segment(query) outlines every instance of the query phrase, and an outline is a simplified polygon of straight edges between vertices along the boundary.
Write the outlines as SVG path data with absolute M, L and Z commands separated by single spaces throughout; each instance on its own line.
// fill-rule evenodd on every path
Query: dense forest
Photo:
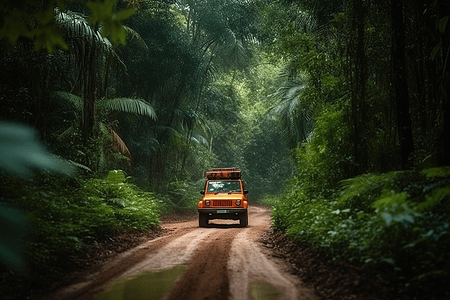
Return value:
M 158 226 L 160 214 L 176 210 L 195 209 L 205 170 L 214 167 L 238 167 L 243 170 L 251 201 L 272 206 L 273 229 L 284 231 L 295 242 L 312 248 L 331 261 L 346 261 L 386 280 L 393 289 L 392 299 L 449 299 L 450 293 L 446 288 L 450 270 L 450 68 L 450 2 L 443 0 L 321 0 L 111 0 L 97 1 L 31 0 L 21 1 L 5 0 L 0 5 L 0 155 L 0 238 L 0 258 L 3 283 L 20 282 L 28 292 L 40 284 L 38 273 L 57 277 L 59 269 L 71 266 L 78 254 L 119 232 L 147 230 Z M 1 293 L 12 293 L 2 286 Z

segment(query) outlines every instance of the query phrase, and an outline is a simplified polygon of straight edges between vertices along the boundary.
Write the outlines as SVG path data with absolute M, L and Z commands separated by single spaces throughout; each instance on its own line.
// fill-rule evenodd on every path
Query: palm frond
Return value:
M 125 143 L 120 137 L 112 128 L 108 126 L 108 131 L 112 136 L 113 140 L 112 143 L 113 148 L 117 151 L 118 151 L 124 155 L 129 158 L 131 158 L 131 154 L 128 148 Z
M 83 45 L 82 48 L 87 47 L 98 49 L 104 54 L 106 59 L 112 59 L 117 65 L 126 70 L 126 66 L 124 64 L 119 58 L 116 53 L 113 46 L 109 40 L 101 35 L 101 27 L 96 30 L 89 25 L 86 19 L 87 17 L 79 13 L 68 11 L 60 11 L 59 9 L 55 9 L 54 23 L 61 30 L 68 43 L 77 43 Z M 82 56 L 85 52 L 83 48 L 82 53 L 77 54 Z
M 92 172 L 92 170 L 88 167 L 82 164 L 75 162 L 71 160 L 67 160 L 67 164 L 68 163 L 73 166 L 77 168 L 82 169 L 89 172 Z
M 226 35 L 227 34 L 224 45 L 221 51 L 223 53 L 222 57 L 225 62 L 234 66 L 239 67 L 244 66 L 248 58 L 246 51 L 241 41 L 237 39 L 234 33 L 228 27 L 225 31 Z
M 102 99 L 96 102 L 96 108 L 101 109 L 108 111 L 117 111 L 121 112 L 134 113 L 140 115 L 148 116 L 155 120 L 157 118 L 155 110 L 152 106 L 143 100 L 139 99 L 129 98 L 115 98 L 111 99 Z
M 55 91 L 54 93 L 53 91 L 51 96 L 55 98 L 55 100 L 60 101 L 65 101 L 74 105 L 77 111 L 81 112 L 83 108 L 83 102 L 81 98 L 81 97 L 78 96 L 68 92 L 60 91 Z
M 281 100 L 268 112 L 268 115 L 274 116 L 274 115 L 278 116 L 283 127 L 283 136 L 290 144 L 294 146 L 299 142 L 305 141 L 313 129 L 312 109 L 306 107 L 302 107 L 301 98 L 301 94 L 305 87 L 304 83 L 293 81 L 287 81 L 286 83 L 277 90 L 277 92 L 271 95 Z
M 194 109 L 186 110 L 182 110 L 178 108 L 175 110 L 175 114 L 177 118 L 177 122 L 183 127 L 186 127 L 191 129 L 196 125 L 198 125 L 202 123 L 202 119 L 199 113 L 199 112 L 192 110 Z
M 74 138 L 72 137 L 75 135 L 79 132 L 79 128 L 77 123 L 73 123 L 73 124 L 58 136 L 57 139 L 61 142 L 65 142 L 69 141 Z
M 305 11 L 299 11 L 295 23 L 298 29 L 305 33 L 314 33 L 318 30 L 318 26 L 316 16 L 312 14 L 304 12 Z
M 82 14 L 70 11 L 65 11 L 65 12 L 55 9 L 55 15 L 54 19 L 55 23 L 63 33 L 66 38 L 70 40 L 83 40 L 91 43 L 104 50 L 109 50 L 113 48 L 111 42 L 106 38 L 102 36 L 99 30 L 96 30 L 89 25 L 86 19 L 86 16 L 82 15 Z
M 209 146 L 209 143 L 205 137 L 197 133 L 193 133 L 190 138 L 191 142 L 195 143 L 199 145 L 202 145 Z
M 142 37 L 141 38 L 140 34 L 131 28 L 127 26 L 123 26 L 124 30 L 125 29 L 127 41 L 132 42 L 136 42 L 136 44 L 138 44 L 143 51 L 147 52 L 149 49 L 146 43 Z
M 131 149 L 134 149 L 133 152 L 137 156 L 141 158 L 146 157 L 150 157 L 155 153 L 159 151 L 161 146 L 159 142 L 156 138 L 152 137 L 144 137 L 146 138 L 141 141 L 132 141 L 129 145 Z

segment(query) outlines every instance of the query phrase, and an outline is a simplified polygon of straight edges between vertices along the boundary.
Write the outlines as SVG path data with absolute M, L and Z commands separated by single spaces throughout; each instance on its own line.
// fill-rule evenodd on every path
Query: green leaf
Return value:
M 450 166 L 445 166 L 443 167 L 439 167 L 426 169 L 422 170 L 422 173 L 426 175 L 428 177 L 445 177 L 450 176 Z
M 123 10 L 122 10 L 116 13 L 115 20 L 120 21 L 126 20 L 127 19 L 132 16 L 135 12 L 135 9 L 133 8 L 128 8 Z
M 22 177 L 30 177 L 33 169 L 42 169 L 70 175 L 72 171 L 71 167 L 66 163 L 48 153 L 39 141 L 35 132 L 32 128 L 19 124 L 0 122 L 0 170 Z
M 326 76 L 322 78 L 322 84 L 323 84 L 328 87 L 332 88 L 335 87 L 338 82 L 338 79 L 336 77 L 332 76 Z
M 432 210 L 435 206 L 435 205 L 439 203 L 446 197 L 450 197 L 450 187 L 445 187 L 434 190 L 431 195 L 427 195 L 425 196 L 426 200 L 417 206 L 419 211 L 428 211 Z
M 408 196 L 407 192 L 397 193 L 393 191 L 385 191 L 385 192 L 379 199 L 375 201 L 372 205 L 373 208 L 377 208 L 379 209 L 387 207 L 391 207 L 394 205 L 399 205 L 405 203 L 406 200 Z
M 139 115 L 143 115 L 151 117 L 152 119 L 156 119 L 156 114 L 154 108 L 149 104 L 143 100 L 139 99 L 129 98 L 114 98 L 112 99 L 102 99 L 98 101 L 96 105 L 98 109 L 103 109 L 107 111 L 118 111 L 123 112 L 134 113 Z
M 437 54 L 441 48 L 442 44 L 440 41 L 439 44 L 434 47 L 431 53 L 431 60 L 434 60 Z
M 381 216 L 385 222 L 387 227 L 389 227 L 391 224 L 393 220 L 393 218 L 391 214 L 386 212 L 382 212 L 384 213 L 381 213 Z
M 125 182 L 126 178 L 124 172 L 121 170 L 110 170 L 108 173 L 107 178 L 106 178 L 109 182 L 114 183 L 121 183 Z
M 439 21 L 438 28 L 439 26 L 439 31 L 442 33 L 444 33 L 448 22 L 448 20 L 450 16 L 446 16 L 442 18 Z
M 54 16 L 54 10 L 52 6 L 48 6 L 50 7 L 47 10 L 43 11 L 39 11 L 34 14 L 34 17 L 43 25 L 45 25 L 52 21 L 52 20 Z
M 24 271 L 26 267 L 25 260 L 21 251 L 21 245 L 17 242 L 29 232 L 29 226 L 27 221 L 21 212 L 11 207 L 4 204 L 0 204 L 0 261 L 7 266 L 17 271 Z
M 89 24 L 94 24 L 95 22 L 102 21 L 106 21 L 111 18 L 114 6 L 116 2 L 116 0 L 106 0 L 103 2 L 94 2 L 90 1 L 85 5 L 91 10 L 92 14 L 88 21 Z

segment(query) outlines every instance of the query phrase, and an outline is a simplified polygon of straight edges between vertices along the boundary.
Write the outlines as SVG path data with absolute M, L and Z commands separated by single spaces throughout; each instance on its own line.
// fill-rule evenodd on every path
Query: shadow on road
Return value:
M 207 226 L 207 228 L 242 228 L 238 221 L 228 220 L 212 219 L 214 220 L 209 220 L 213 223 L 209 223 Z

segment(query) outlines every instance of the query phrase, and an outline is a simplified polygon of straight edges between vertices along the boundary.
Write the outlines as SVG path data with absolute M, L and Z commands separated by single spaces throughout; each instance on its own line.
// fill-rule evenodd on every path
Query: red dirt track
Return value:
M 60 289 L 44 299 L 59 299 L 64 300 L 93 299 L 97 295 L 109 289 L 112 282 L 119 279 L 137 275 L 147 271 L 156 271 L 170 269 L 178 265 L 186 265 L 186 269 L 175 282 L 170 291 L 163 296 L 163 300 L 184 299 L 233 299 L 237 300 L 256 299 L 318 299 L 313 290 L 305 285 L 295 276 L 289 273 L 287 265 L 282 261 L 271 256 L 269 250 L 261 246 L 257 241 L 270 227 L 270 209 L 258 206 L 250 206 L 249 211 L 249 226 L 245 228 L 239 228 L 235 221 L 221 220 L 213 220 L 211 226 L 207 228 L 198 228 L 198 220 L 175 223 L 163 222 L 162 227 L 168 234 L 146 242 L 132 249 L 115 256 L 106 261 L 101 267 L 79 279 L 78 283 Z

